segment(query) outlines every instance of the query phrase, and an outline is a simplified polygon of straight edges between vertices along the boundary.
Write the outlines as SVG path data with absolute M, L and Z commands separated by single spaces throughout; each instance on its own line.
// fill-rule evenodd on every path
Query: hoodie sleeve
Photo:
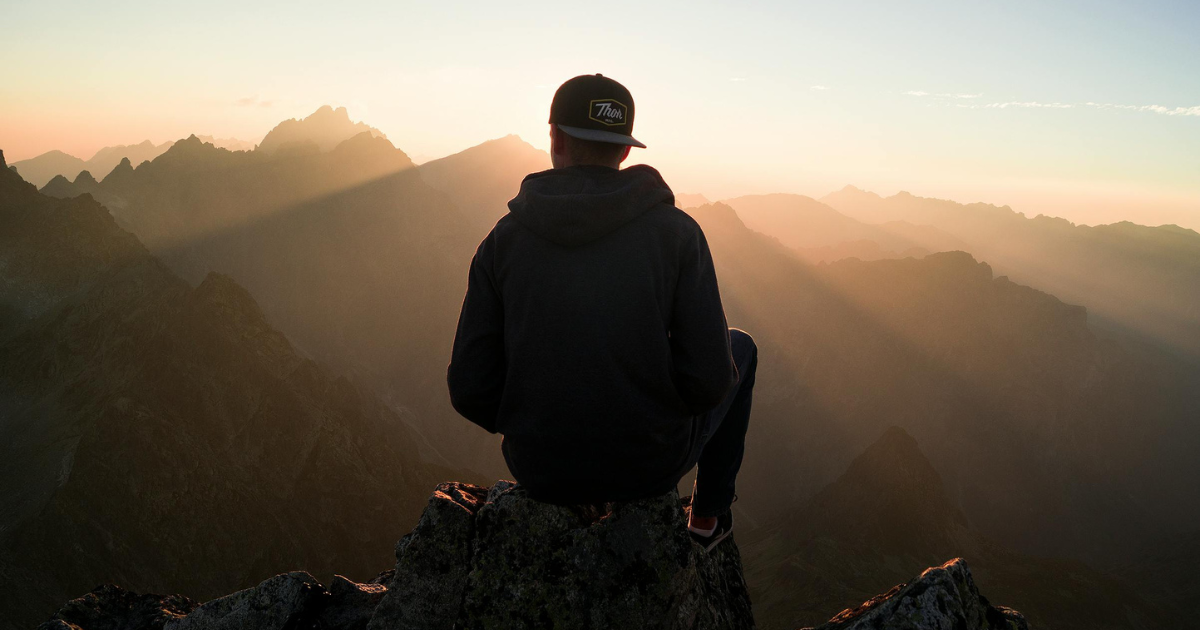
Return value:
M 447 381 L 452 405 L 459 414 L 492 433 L 497 433 L 497 418 L 506 378 L 505 349 L 503 336 L 504 320 L 502 301 L 496 288 L 493 265 L 494 245 L 494 234 L 489 234 L 477 249 L 470 266 L 467 291 L 462 307 L 447 373 Z
M 736 382 L 737 373 L 731 352 L 728 328 L 720 297 L 715 270 L 708 244 L 700 228 L 696 226 L 694 232 L 682 248 L 680 270 L 673 303 L 670 339 L 674 371 L 674 382 L 677 390 L 691 412 L 699 414 L 716 407 Z

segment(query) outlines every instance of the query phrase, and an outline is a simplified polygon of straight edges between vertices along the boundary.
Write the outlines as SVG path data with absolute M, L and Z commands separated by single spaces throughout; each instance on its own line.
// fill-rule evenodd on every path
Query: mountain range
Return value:
M 867 260 L 890 258 L 920 257 L 933 252 L 969 250 L 966 243 L 932 226 L 896 221 L 879 224 L 869 224 L 851 218 L 822 203 L 808 197 L 786 194 L 744 196 L 722 201 L 733 208 L 750 229 L 776 237 L 784 244 L 796 250 L 809 262 L 830 262 L 852 257 Z
M 1173 618 L 1122 582 L 1074 561 L 1041 559 L 1008 551 L 979 532 L 950 498 L 942 478 L 910 435 L 898 427 L 891 427 L 851 463 L 845 472 L 799 508 L 743 546 L 744 561 L 760 628 L 781 630 L 820 624 L 832 609 L 850 608 L 928 566 L 930 558 L 968 557 L 980 589 L 1023 612 L 1033 627 L 1061 630 L 1129 630 L 1165 627 Z
M 61 602 L 106 581 L 152 590 L 178 590 L 201 600 L 253 584 L 287 566 L 306 566 L 318 573 L 347 572 L 366 579 L 389 561 L 395 539 L 415 522 L 431 488 L 456 471 L 422 461 L 417 440 L 400 417 L 368 391 L 306 358 L 269 323 L 250 294 L 226 275 L 210 272 L 194 287 L 162 264 L 89 195 L 63 200 L 43 196 L 8 168 L 0 168 L 0 493 L 0 628 L 33 627 Z
M 985 533 L 1017 551 L 1039 555 L 1065 555 L 1106 562 L 1130 539 L 1145 539 L 1155 532 L 1196 529 L 1198 516 L 1192 490 L 1200 479 L 1200 467 L 1190 455 L 1200 446 L 1200 393 L 1193 387 L 1197 371 L 1172 355 L 1099 337 L 1088 325 L 1086 310 L 993 274 L 989 266 L 962 252 L 939 253 L 920 259 L 865 261 L 850 259 L 814 267 L 775 240 L 748 229 L 730 206 L 715 204 L 691 210 L 710 240 L 730 324 L 752 331 L 760 345 L 760 368 L 755 397 L 755 430 L 751 429 L 743 472 L 746 499 L 768 480 L 775 480 L 772 495 L 750 504 L 789 504 L 778 497 L 793 479 L 793 506 L 815 492 L 888 425 L 900 425 L 920 440 L 936 466 L 956 482 L 950 493 Z
M 46 185 L 57 176 L 72 180 L 79 176 L 81 172 L 86 171 L 93 177 L 98 176 L 103 178 L 125 158 L 135 164 L 154 159 L 172 146 L 173 140 L 156 145 L 147 140 L 137 144 L 105 147 L 99 150 L 87 161 L 57 150 L 53 150 L 29 159 L 15 162 L 11 164 L 24 179 L 40 188 Z M 199 136 L 204 141 L 229 150 L 240 151 L 254 149 L 254 144 L 232 138 L 214 138 L 210 136 Z
M 1088 226 L 1041 215 L 1030 218 L 1009 208 L 917 197 L 903 192 L 887 198 L 850 187 L 824 197 L 821 201 L 849 217 L 871 223 L 899 221 L 935 227 L 966 243 L 967 249 L 1013 280 L 1052 293 L 1063 300 L 1088 307 L 1094 325 L 1136 334 L 1146 340 L 1200 362 L 1200 233 L 1173 225 L 1143 226 L 1126 221 L 1109 225 Z
M 345 107 L 333 108 L 327 105 L 321 107 L 305 119 L 292 119 L 282 122 L 270 131 L 258 145 L 257 150 L 267 153 L 273 153 L 294 143 L 305 144 L 315 144 L 320 151 L 330 151 L 346 139 L 364 133 L 374 137 L 387 139 L 382 132 L 361 122 L 352 122 Z
M 729 323 L 753 333 L 761 351 L 754 412 L 735 508 L 741 533 L 763 540 L 764 559 L 751 574 L 759 608 L 786 624 L 818 621 L 805 615 L 861 600 L 933 563 L 932 551 L 980 556 L 982 582 L 990 576 L 1053 627 L 1059 623 L 1036 592 L 1021 594 L 1016 576 L 1065 575 L 1070 603 L 1129 597 L 1131 619 L 1158 620 L 1145 604 L 1161 605 L 1192 589 L 1167 551 L 1200 531 L 1200 466 L 1193 455 L 1200 446 L 1200 369 L 1188 356 L 1186 339 L 1154 334 L 1127 312 L 1106 308 L 1139 277 L 1141 292 L 1173 292 L 1153 303 L 1170 309 L 1185 338 L 1193 257 L 1188 232 L 1169 228 L 1071 226 L 1057 220 L 1025 218 L 1007 209 L 921 200 L 900 204 L 847 191 L 820 201 L 792 195 L 745 197 L 714 204 L 681 195 L 677 201 L 701 224 L 712 248 Z M 548 156 L 511 135 L 417 167 L 383 136 L 337 109 L 323 108 L 304 120 L 283 122 L 255 151 L 232 152 L 190 136 L 146 164 L 125 160 L 99 181 L 87 173 L 45 185 L 45 204 L 104 204 L 117 227 L 133 234 L 166 273 L 196 293 L 211 282 L 254 303 L 262 324 L 284 337 L 295 360 L 310 362 L 335 382 L 360 383 L 407 445 L 399 461 L 418 461 L 417 470 L 457 469 L 477 478 L 507 477 L 496 439 L 459 418 L 448 405 L 443 377 L 470 256 L 529 172 L 550 167 Z M 900 452 L 896 470 L 912 470 L 923 495 L 903 486 L 875 486 L 880 512 L 855 514 L 828 493 L 854 495 L 860 485 L 838 482 L 848 470 L 888 468 L 854 463 L 865 452 Z M 854 568 L 841 585 L 806 585 L 829 602 L 789 596 L 824 538 L 844 529 L 847 538 L 833 538 Z M 854 522 L 892 523 L 905 505 L 929 517 L 906 529 L 855 529 Z M 1084 264 L 1106 260 L 1133 275 L 1078 279 Z M 1076 299 L 1062 300 L 1047 278 L 1072 276 Z M 53 486 L 57 451 L 32 475 Z M 324 465 L 333 470 L 358 469 L 349 456 Z M 263 470 L 247 470 L 227 487 L 240 487 Z M 886 554 L 868 555 L 875 539 Z M 989 241 L 990 228 L 1006 246 Z

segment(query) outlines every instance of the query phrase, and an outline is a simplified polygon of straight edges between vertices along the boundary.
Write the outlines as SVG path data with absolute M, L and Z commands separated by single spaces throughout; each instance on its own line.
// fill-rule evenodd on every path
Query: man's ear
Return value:
M 622 152 L 620 159 L 618 163 L 623 163 L 628 157 L 630 153 L 632 146 L 626 146 Z
M 563 153 L 565 148 L 563 145 L 564 144 L 563 133 L 558 129 L 556 125 L 552 124 L 550 126 L 551 148 L 551 154 L 554 155 Z

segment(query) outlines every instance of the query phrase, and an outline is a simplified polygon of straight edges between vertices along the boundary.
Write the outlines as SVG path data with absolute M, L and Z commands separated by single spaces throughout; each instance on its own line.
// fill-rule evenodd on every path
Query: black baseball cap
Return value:
M 600 74 L 577 76 L 563 83 L 556 92 L 552 101 L 549 122 L 556 125 L 562 132 L 579 139 L 645 148 L 644 144 L 631 136 L 634 118 L 634 103 L 630 92 L 621 84 Z

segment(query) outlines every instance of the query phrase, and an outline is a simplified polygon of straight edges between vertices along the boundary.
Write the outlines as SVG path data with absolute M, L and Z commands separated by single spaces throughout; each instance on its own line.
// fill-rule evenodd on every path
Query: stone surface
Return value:
M 737 548 L 732 538 L 706 554 L 688 538 L 681 504 L 676 492 L 645 500 L 593 506 L 559 506 L 533 501 L 521 487 L 502 481 L 490 489 L 456 483 L 440 485 L 416 528 L 398 545 L 395 577 L 368 627 L 372 630 L 399 628 L 732 628 L 755 627 Z
M 393 572 L 389 571 L 368 583 L 359 584 L 339 575 L 335 576 L 329 588 L 329 596 L 314 625 L 314 629 L 335 630 L 365 630 L 372 615 L 387 591 L 385 583 L 391 580 Z
M 899 585 L 853 609 L 843 611 L 814 630 L 1028 630 L 1029 626 L 1021 614 L 1008 608 L 993 606 L 979 592 L 965 561 L 959 558 L 925 571 L 911 583 Z
M 103 586 L 67 605 L 39 630 L 507 630 L 545 628 L 593 629 L 740 630 L 756 628 L 738 548 L 732 536 L 707 553 L 687 535 L 683 505 L 675 491 L 654 498 L 610 504 L 562 506 L 533 501 L 518 484 L 502 481 L 489 488 L 454 482 L 439 484 L 417 526 L 396 545 L 396 567 L 363 585 L 337 575 L 327 588 L 306 572 L 283 573 L 250 588 L 199 605 L 181 596 L 136 595 L 114 586 Z M 964 560 L 955 559 L 837 616 L 815 630 L 1029 630 L 1021 613 L 992 605 L 979 592 Z
M 38 630 L 161 630 L 168 621 L 179 619 L 193 610 L 198 605 L 186 597 L 178 595 L 164 596 L 150 594 L 140 595 L 128 591 L 118 586 L 109 584 L 100 586 L 84 596 L 67 602 L 51 620 L 40 625 Z
M 467 484 L 452 482 L 439 484 L 414 530 L 404 537 L 396 546 L 397 563 L 388 594 L 381 603 L 370 626 L 374 630 L 390 628 L 422 628 L 451 627 L 457 616 L 472 558 L 475 518 L 488 493 L 487 489 Z
M 165 630 L 234 630 L 243 629 L 270 630 L 302 627 L 300 623 L 309 618 L 315 618 L 325 604 L 329 594 L 314 577 L 304 572 L 293 572 L 272 577 L 256 586 L 205 603 L 183 618 L 170 621 L 164 626 Z

